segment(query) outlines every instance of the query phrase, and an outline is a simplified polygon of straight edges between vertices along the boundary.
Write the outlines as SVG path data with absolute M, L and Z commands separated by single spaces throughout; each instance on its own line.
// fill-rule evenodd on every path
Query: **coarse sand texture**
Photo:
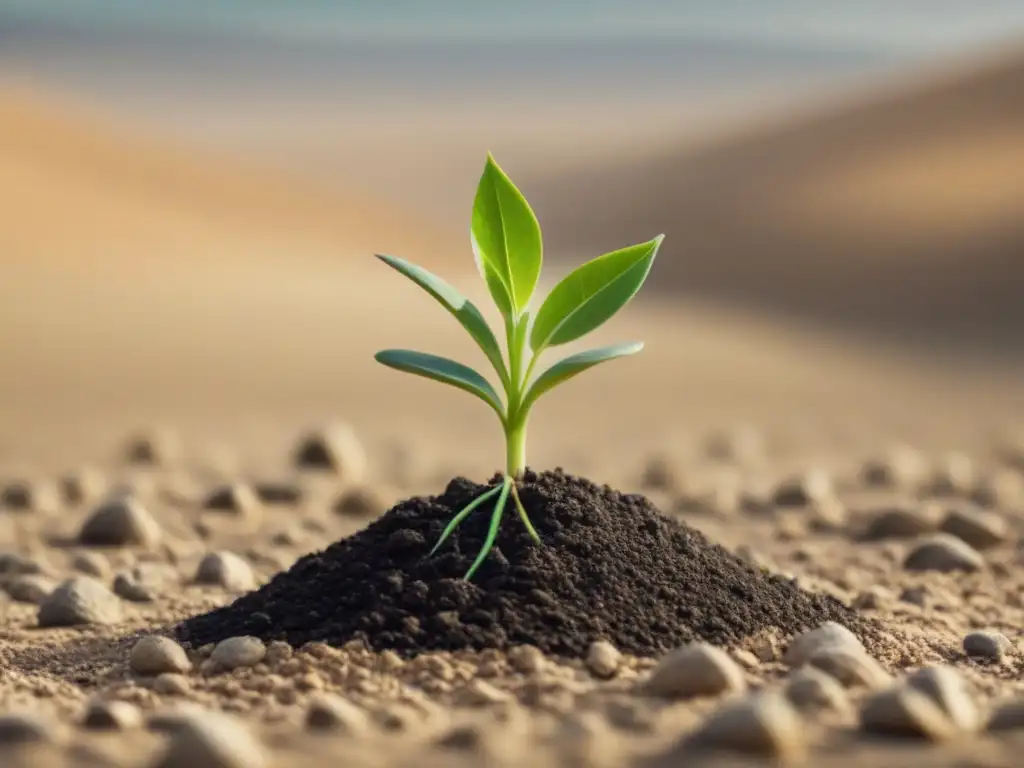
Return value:
M 867 633 L 871 626 L 832 597 L 809 594 L 784 577 L 762 573 L 690 527 L 663 515 L 644 496 L 622 493 L 558 471 L 526 474 L 519 493 L 545 544 L 536 546 L 515 519 L 504 522 L 495 548 L 471 583 L 461 578 L 487 533 L 488 511 L 471 516 L 432 557 L 427 554 L 453 513 L 486 489 L 463 478 L 454 479 L 440 497 L 414 497 L 399 504 L 363 530 L 299 561 L 261 588 L 224 607 L 187 620 L 177 628 L 182 639 L 196 646 L 243 634 L 294 644 L 320 640 L 336 646 L 361 639 L 373 650 L 392 649 L 406 656 L 429 650 L 489 649 L 529 643 L 548 653 L 582 656 L 593 641 L 604 638 L 625 652 L 652 656 L 696 639 L 728 646 L 762 630 L 772 628 L 789 635 L 831 620 Z

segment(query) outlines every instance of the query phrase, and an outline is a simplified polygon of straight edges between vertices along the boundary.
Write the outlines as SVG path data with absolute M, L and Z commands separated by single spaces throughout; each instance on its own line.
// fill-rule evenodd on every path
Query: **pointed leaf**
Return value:
M 426 270 L 399 257 L 377 254 L 378 258 L 420 286 L 451 313 L 470 334 L 483 351 L 501 378 L 503 385 L 508 381 L 508 374 L 497 339 L 478 308 L 444 280 Z
M 500 398 L 491 385 L 483 376 L 467 366 L 443 357 L 410 350 L 390 349 L 378 352 L 374 357 L 377 361 L 389 367 L 445 383 L 473 394 L 488 404 L 504 419 L 504 411 Z
M 538 222 L 532 210 L 521 193 L 488 153 L 486 165 L 479 182 L 472 214 L 471 235 L 475 258 L 478 266 L 498 307 L 507 318 L 516 315 L 528 306 L 539 278 L 542 264 L 542 237 Z
M 528 409 L 541 395 L 563 382 L 602 362 L 635 354 L 643 349 L 643 342 L 628 342 L 586 351 L 572 355 L 553 365 L 536 379 L 530 387 L 526 395 L 523 407 Z
M 628 302 L 637 292 L 648 275 L 663 237 L 659 236 L 650 241 L 605 254 L 581 266 L 569 274 L 554 287 L 536 314 L 530 338 L 531 347 L 536 353 L 548 346 L 563 344 L 576 340 L 603 324 Z

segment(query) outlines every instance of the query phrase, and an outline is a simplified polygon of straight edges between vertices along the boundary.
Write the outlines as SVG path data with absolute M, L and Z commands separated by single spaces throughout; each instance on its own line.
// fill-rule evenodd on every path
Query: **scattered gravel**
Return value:
M 116 700 L 110 701 L 98 700 L 90 703 L 82 720 L 82 727 L 93 730 L 115 730 L 119 731 L 140 728 L 144 722 L 141 710 L 135 705 L 129 702 Z
M 266 647 L 260 639 L 249 636 L 241 636 L 225 639 L 217 644 L 209 659 L 216 669 L 231 670 L 240 667 L 249 667 L 261 662 L 266 654 Z
M 260 742 L 242 722 L 235 718 L 210 711 L 202 715 L 185 718 L 173 732 L 166 750 L 153 765 L 153 768 L 262 768 L 269 763 L 266 751 Z
M 944 713 L 955 727 L 963 731 L 972 731 L 977 729 L 981 722 L 980 713 L 965 680 L 959 672 L 950 666 L 929 666 L 910 673 L 905 682 L 907 686 L 928 696 Z
M 138 674 L 148 676 L 154 676 L 166 673 L 183 673 L 189 671 L 192 665 L 184 649 L 172 639 L 164 636 L 156 635 L 149 635 L 139 640 L 132 648 L 130 659 L 131 670 Z
M 234 513 L 238 515 L 250 515 L 261 507 L 262 502 L 256 490 L 249 483 L 235 482 L 218 487 L 210 492 L 203 503 L 203 507 L 208 510 Z
M 591 644 L 587 652 L 586 663 L 589 670 L 596 676 L 602 678 L 610 678 L 618 671 L 621 661 L 621 653 L 610 642 L 599 640 Z
M 248 562 L 234 553 L 222 551 L 210 553 L 203 557 L 198 566 L 194 579 L 197 584 L 216 585 L 229 591 L 242 592 L 254 589 L 256 585 L 256 578 L 252 568 Z
M 744 673 L 737 663 L 723 650 L 706 643 L 694 643 L 670 653 L 660 661 L 651 673 L 643 688 L 648 695 L 670 698 L 688 698 L 702 696 L 714 696 L 746 690 L 746 683 Z
M 715 711 L 688 737 L 683 741 L 677 755 L 680 760 L 691 751 L 709 750 L 788 759 L 793 759 L 803 755 L 807 748 L 806 730 L 800 714 L 785 697 L 775 692 L 764 692 L 750 695 L 736 702 L 724 705 Z
M 789 645 L 783 658 L 784 663 L 792 667 L 798 667 L 808 663 L 813 656 L 826 649 L 840 649 L 858 652 L 863 652 L 864 648 L 859 638 L 844 626 L 835 622 L 827 622 L 822 625 L 800 635 Z
M 343 424 L 336 424 L 322 431 L 311 434 L 301 440 L 294 454 L 294 462 L 296 467 L 303 470 L 327 471 L 337 475 L 346 482 L 355 483 L 360 482 L 366 473 L 367 459 L 363 446 L 351 427 Z
M 5 582 L 4 589 L 10 598 L 14 601 L 33 604 L 40 604 L 57 586 L 55 581 L 45 576 L 38 574 L 21 574 Z
M 999 513 L 984 510 L 967 502 L 961 502 L 949 510 L 940 527 L 942 531 L 955 536 L 977 550 L 983 550 L 998 546 L 1008 539 L 1008 525 L 1006 519 Z
M 36 712 L 23 712 L 13 711 L 0 715 L 0 746 L 6 747 L 51 742 L 56 740 L 58 736 L 58 730 L 56 724 L 48 717 Z
M 983 556 L 967 543 L 960 538 L 947 533 L 939 533 L 926 538 L 912 549 L 903 562 L 903 567 L 909 571 L 937 571 L 941 572 L 964 571 L 977 571 L 984 567 L 985 562 Z
M 112 499 L 99 506 L 84 523 L 79 533 L 78 539 L 81 544 L 86 546 L 109 547 L 136 546 L 153 547 L 160 541 L 162 533 L 159 525 L 139 500 L 130 495 L 124 495 Z
M 873 694 L 865 699 L 860 712 L 860 726 L 865 733 L 878 736 L 920 738 L 938 742 L 950 740 L 957 735 L 957 729 L 930 697 L 914 689 L 900 686 L 896 686 Z
M 797 670 L 785 680 L 784 693 L 791 703 L 805 715 L 818 713 L 825 711 L 845 716 L 852 711 L 850 699 L 844 687 L 832 676 L 816 668 L 808 666 Z
M 119 598 L 97 580 L 87 576 L 78 576 L 64 581 L 40 602 L 37 618 L 40 627 L 74 626 L 95 624 L 100 625 L 116 624 L 121 622 L 123 618 L 122 606 Z
M 305 724 L 308 729 L 314 731 L 326 731 L 344 734 L 351 737 L 364 736 L 371 728 L 370 718 L 362 709 L 344 697 L 333 694 L 318 694 L 310 700 L 305 717 Z
M 1005 635 L 995 632 L 975 631 L 964 636 L 963 643 L 964 652 L 969 656 L 994 661 L 1000 661 L 1011 645 L 1010 641 Z

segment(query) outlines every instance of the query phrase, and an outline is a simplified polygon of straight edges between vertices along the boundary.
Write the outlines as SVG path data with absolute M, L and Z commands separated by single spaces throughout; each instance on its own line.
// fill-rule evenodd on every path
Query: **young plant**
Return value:
M 377 352 L 375 359 L 386 366 L 445 383 L 473 394 L 495 411 L 503 428 L 506 450 L 506 467 L 503 482 L 483 493 L 452 518 L 432 550 L 432 555 L 467 516 L 497 495 L 485 544 L 464 577 L 470 580 L 493 546 L 510 495 L 527 530 L 536 543 L 542 543 L 519 498 L 516 485 L 526 467 L 527 423 L 531 408 L 541 396 L 563 382 L 604 361 L 635 354 L 642 349 L 642 342 L 620 343 L 567 356 L 534 378 L 534 368 L 545 350 L 577 340 L 606 322 L 638 292 L 650 270 L 664 235 L 643 243 L 607 253 L 575 269 L 555 286 L 532 317 L 529 309 L 542 269 L 542 238 L 538 221 L 524 197 L 489 153 L 475 196 L 471 222 L 471 240 L 477 266 L 504 321 L 506 359 L 496 337 L 477 307 L 442 279 L 396 256 L 377 255 L 380 259 L 424 289 L 462 324 L 488 359 L 498 379 L 502 395 L 481 373 L 453 360 L 426 353 L 394 349 Z

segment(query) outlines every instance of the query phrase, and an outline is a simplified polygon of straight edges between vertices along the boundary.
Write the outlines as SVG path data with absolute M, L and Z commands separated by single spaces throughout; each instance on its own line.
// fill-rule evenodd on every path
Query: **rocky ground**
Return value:
M 1024 508 L 1024 449 L 1010 442 L 977 454 L 926 454 L 903 444 L 879 455 L 849 456 L 850 471 L 805 470 L 764 483 L 765 436 L 750 429 L 723 430 L 707 439 L 701 456 L 650 455 L 641 472 L 602 479 L 624 491 L 641 491 L 667 516 L 700 530 L 748 567 L 746 579 L 776 579 L 802 601 L 805 590 L 833 595 L 852 610 L 792 623 L 792 610 L 764 608 L 778 619 L 737 638 L 721 628 L 745 626 L 725 603 L 699 602 L 721 613 L 686 619 L 708 629 L 661 651 L 635 655 L 595 635 L 575 654 L 562 656 L 522 642 L 475 650 L 391 650 L 357 639 L 331 646 L 313 639 L 295 646 L 254 632 L 196 646 L 181 629 L 184 620 L 230 604 L 310 554 L 363 529 L 403 498 L 442 490 L 447 483 L 398 458 L 369 457 L 356 434 L 339 426 L 291 442 L 289 463 L 257 473 L 232 471 L 162 431 L 129 438 L 119 460 L 66 473 L 6 478 L 0 514 L 0 581 L 5 595 L 0 640 L 0 750 L 4 765 L 160 766 L 411 765 L 726 765 L 782 761 L 818 765 L 1017 765 L 1024 724 L 1020 631 L 1024 617 L 1019 545 Z M 641 559 L 629 554 L 620 565 L 647 573 Z M 353 586 L 338 576 L 339 604 Z

